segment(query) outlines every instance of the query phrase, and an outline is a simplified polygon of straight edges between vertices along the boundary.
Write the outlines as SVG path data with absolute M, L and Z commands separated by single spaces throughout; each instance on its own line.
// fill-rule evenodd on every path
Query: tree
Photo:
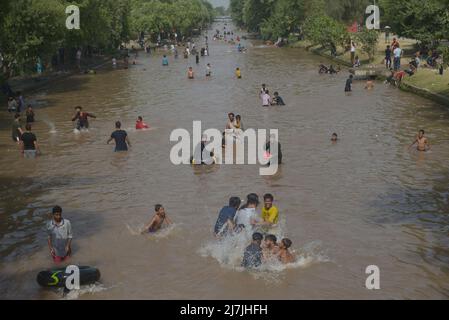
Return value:
M 448 37 L 448 33 L 449 17 L 447 9 L 449 6 L 449 0 L 428 0 L 424 1 L 416 0 L 380 0 L 380 6 L 383 11 L 383 21 L 393 28 L 391 29 L 400 36 L 416 39 L 422 43 L 427 44 L 437 42 Z
M 17 0 L 10 3 L 8 14 L 3 17 L 3 22 L 1 26 L 2 40 L 0 51 L 4 59 L 3 64 L 6 78 L 12 75 L 13 71 L 20 73 L 33 69 L 38 57 L 44 60 L 48 59 L 56 50 L 58 46 L 58 42 L 63 38 L 65 25 L 65 8 L 60 1 L 56 0 L 41 1 L 37 0 Z
M 370 62 L 374 60 L 374 57 L 377 46 L 379 35 L 378 31 L 374 30 L 370 30 L 365 28 L 361 32 L 357 33 L 356 37 L 358 41 L 361 45 L 361 50 L 366 53 L 368 54 L 369 60 Z
M 314 15 L 306 19 L 303 30 L 306 37 L 309 40 L 314 44 L 323 46 L 324 47 L 330 47 L 338 45 L 344 46 L 347 41 L 348 37 L 348 33 L 345 25 L 337 21 L 326 15 Z
M 235 24 L 241 27 L 244 25 L 243 13 L 243 9 L 245 4 L 245 0 L 231 0 L 229 9 L 231 13 L 231 16 Z
M 304 17 L 304 0 L 278 0 L 275 5 L 274 12 L 271 16 L 262 23 L 260 28 L 263 39 L 276 39 L 280 37 L 287 37 L 290 33 L 298 30 L 301 23 Z
M 243 20 L 247 29 L 253 32 L 259 32 L 261 24 L 267 19 L 268 19 L 273 11 L 276 0 L 245 0 L 243 8 Z

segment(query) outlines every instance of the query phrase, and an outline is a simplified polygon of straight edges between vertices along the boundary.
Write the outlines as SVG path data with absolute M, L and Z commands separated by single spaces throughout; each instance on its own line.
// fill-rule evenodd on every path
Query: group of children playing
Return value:
M 239 197 L 231 197 L 228 206 L 224 206 L 220 211 L 214 227 L 214 235 L 220 240 L 238 233 L 245 232 L 252 237 L 252 242 L 245 249 L 241 265 L 246 268 L 256 268 L 260 266 L 271 259 L 276 258 L 282 263 L 287 264 L 295 261 L 295 257 L 289 250 L 292 244 L 291 240 L 287 238 L 282 239 L 278 244 L 276 236 L 269 232 L 275 229 L 279 221 L 279 211 L 277 207 L 273 205 L 274 197 L 270 194 L 264 194 L 264 206 L 261 211 L 261 217 L 256 213 L 256 209 L 259 204 L 259 198 L 257 194 L 252 193 L 247 196 L 247 203 L 241 206 L 241 201 Z

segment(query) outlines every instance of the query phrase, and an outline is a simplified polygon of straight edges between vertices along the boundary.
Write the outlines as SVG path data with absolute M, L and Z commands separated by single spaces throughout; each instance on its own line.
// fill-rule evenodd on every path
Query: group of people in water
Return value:
M 214 227 L 214 234 L 218 242 L 245 232 L 251 242 L 245 249 L 242 256 L 241 266 L 248 269 L 258 268 L 266 262 L 276 260 L 284 264 L 293 263 L 296 259 L 291 251 L 292 241 L 287 238 L 278 239 L 275 233 L 279 222 L 279 209 L 273 204 L 274 196 L 266 193 L 263 197 L 263 206 L 259 214 L 257 210 L 259 203 L 259 198 L 257 194 L 252 193 L 247 196 L 246 203 L 242 205 L 240 197 L 231 197 L 227 206 L 223 207 L 220 211 Z M 40 151 L 36 136 L 32 131 L 32 125 L 35 121 L 35 114 L 32 106 L 28 105 L 26 109 L 26 125 L 23 131 L 21 123 L 21 113 L 25 104 L 22 94 L 18 93 L 16 97 L 11 96 L 8 100 L 8 112 L 15 113 L 12 128 L 12 140 L 20 145 L 20 149 L 26 158 L 35 158 Z M 56 263 L 65 262 L 71 256 L 72 230 L 70 221 L 62 217 L 62 209 L 59 205 L 52 208 L 52 219 L 47 223 L 48 245 L 51 256 Z M 154 215 L 141 231 L 142 234 L 159 232 L 164 226 L 173 224 L 172 220 L 168 217 L 163 206 L 157 203 L 154 209 Z M 121 121 L 116 121 L 114 130 L 106 143 L 115 142 L 115 152 L 127 152 L 131 144 L 128 133 L 122 129 Z M 234 137 L 245 130 L 241 115 L 230 112 L 223 136 L 222 147 L 226 148 L 226 138 L 231 135 Z M 81 106 L 77 106 L 72 120 L 77 131 L 84 131 L 89 129 L 89 119 L 96 119 L 95 115 L 85 111 Z M 259 95 L 263 107 L 286 105 L 283 99 L 276 91 L 272 97 L 266 85 L 262 84 Z M 265 147 L 268 157 L 278 157 L 278 163 L 282 163 L 282 154 L 280 142 L 269 140 Z M 424 130 L 420 130 L 410 147 L 416 146 L 418 151 L 426 151 L 431 149 L 430 144 L 425 134 Z M 326 66 L 321 63 L 319 73 L 335 74 L 340 72 L 340 67 Z M 150 128 L 139 115 L 135 125 L 136 130 L 144 130 Z M 350 75 L 345 86 L 346 93 L 352 91 L 353 75 Z M 278 143 L 278 155 L 270 154 L 270 144 L 274 142 Z M 211 63 L 206 64 L 206 77 L 211 77 L 212 73 Z M 193 68 L 189 67 L 187 75 L 188 79 L 195 79 Z M 214 38 L 218 40 L 234 34 L 227 32 L 223 36 L 218 33 Z M 374 85 L 373 79 L 369 79 L 365 88 L 372 89 Z M 236 78 L 241 79 L 242 75 L 240 68 L 236 68 L 235 74 Z M 334 144 L 339 140 L 337 133 L 333 133 L 331 139 Z M 168 67 L 168 58 L 164 54 L 162 64 Z M 208 46 L 201 54 L 208 55 Z M 205 141 L 201 142 L 201 152 L 205 146 Z M 238 51 L 242 51 L 243 47 L 239 44 Z M 112 64 L 116 65 L 116 59 Z M 393 77 L 397 77 L 396 71 Z
M 284 100 L 282 98 L 277 91 L 273 93 L 275 94 L 272 98 L 267 87 L 266 88 L 266 84 L 262 84 L 259 95 L 260 95 L 260 99 L 262 100 L 262 105 L 263 107 L 267 107 L 275 105 L 280 106 L 284 106 L 285 104 Z
M 259 267 L 264 263 L 274 258 L 285 264 L 291 263 L 295 261 L 295 256 L 289 251 L 293 241 L 285 237 L 278 243 L 277 237 L 271 232 L 278 226 L 279 220 L 279 209 L 273 204 L 274 200 L 273 194 L 264 194 L 264 205 L 259 216 L 256 210 L 259 205 L 259 198 L 257 194 L 252 193 L 247 196 L 246 203 L 242 205 L 240 197 L 231 197 L 227 206 L 224 206 L 219 212 L 213 231 L 216 238 L 221 241 L 227 237 L 231 237 L 237 234 L 243 233 L 247 235 L 252 241 L 244 250 L 241 266 L 247 268 L 255 268 Z

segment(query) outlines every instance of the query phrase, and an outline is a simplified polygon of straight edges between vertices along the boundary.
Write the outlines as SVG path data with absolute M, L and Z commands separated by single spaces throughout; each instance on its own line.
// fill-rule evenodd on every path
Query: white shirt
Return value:
M 269 94 L 265 93 L 262 96 L 263 106 L 269 106 L 270 104 L 270 102 L 271 98 Z
M 351 52 L 355 52 L 356 51 L 356 47 L 353 45 L 351 45 Z
M 257 216 L 255 208 L 246 208 L 238 211 L 235 216 L 234 220 L 237 225 L 244 225 L 247 230 L 252 228 L 251 221 L 252 220 L 257 220 Z
M 402 49 L 398 47 L 394 50 L 393 54 L 394 52 L 394 57 L 399 58 L 401 57 Z

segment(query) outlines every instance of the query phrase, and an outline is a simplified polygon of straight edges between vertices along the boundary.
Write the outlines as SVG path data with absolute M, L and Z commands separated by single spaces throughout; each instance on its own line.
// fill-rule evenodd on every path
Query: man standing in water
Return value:
M 31 132 L 31 124 L 27 122 L 26 127 L 26 132 L 22 134 L 21 141 L 21 151 L 24 155 L 25 158 L 35 158 L 37 153 L 38 150 L 39 152 L 39 147 L 37 143 L 37 139 L 34 133 Z
M 266 92 L 261 93 L 261 95 L 262 103 L 263 107 L 268 107 L 273 104 L 273 102 L 268 90 L 264 91 Z
M 71 224 L 69 220 L 62 218 L 62 208 L 59 206 L 55 206 L 52 211 L 53 216 L 52 220 L 47 223 L 48 245 L 52 256 L 54 260 L 54 262 L 59 263 L 64 261 L 71 255 L 72 231 Z
M 188 77 L 188 79 L 194 79 L 194 72 L 192 67 L 189 67 L 187 75 Z
M 166 55 L 164 55 L 162 61 L 162 65 L 164 66 L 168 66 L 169 64 L 169 63 L 168 59 Z
M 21 114 L 17 113 L 15 114 L 15 118 L 12 125 L 12 138 L 14 142 L 20 143 L 20 140 L 23 133 L 22 127 L 20 121 L 20 115 Z
M 108 145 L 112 140 L 115 140 L 116 147 L 115 148 L 115 152 L 129 151 L 128 150 L 128 146 L 131 147 L 131 143 L 130 142 L 126 131 L 125 130 L 121 130 L 121 122 L 117 121 L 115 125 L 116 126 L 116 130 L 111 134 L 111 136 L 107 142 Z
M 88 119 L 89 117 L 93 118 L 97 118 L 94 115 L 86 112 L 83 112 L 81 106 L 77 106 L 75 109 L 76 111 L 76 115 L 72 118 L 72 122 L 75 121 L 77 121 L 76 128 L 79 132 L 82 128 L 83 129 L 87 130 L 89 128 L 89 124 Z
M 352 92 L 352 85 L 353 79 L 353 75 L 351 74 L 347 80 L 346 83 L 345 88 L 345 92 Z
M 155 207 L 155 215 L 152 219 L 144 228 L 141 233 L 143 234 L 148 232 L 149 233 L 154 233 L 161 229 L 162 226 L 164 222 L 168 225 L 172 224 L 171 220 L 168 217 L 165 212 L 165 210 L 163 206 L 159 204 L 158 203 Z
M 417 137 L 416 137 L 415 141 L 411 144 L 409 148 L 413 147 L 416 143 L 417 145 L 417 149 L 418 151 L 422 151 L 424 152 L 430 150 L 430 144 L 427 139 L 424 135 L 425 134 L 424 130 L 420 130 Z

